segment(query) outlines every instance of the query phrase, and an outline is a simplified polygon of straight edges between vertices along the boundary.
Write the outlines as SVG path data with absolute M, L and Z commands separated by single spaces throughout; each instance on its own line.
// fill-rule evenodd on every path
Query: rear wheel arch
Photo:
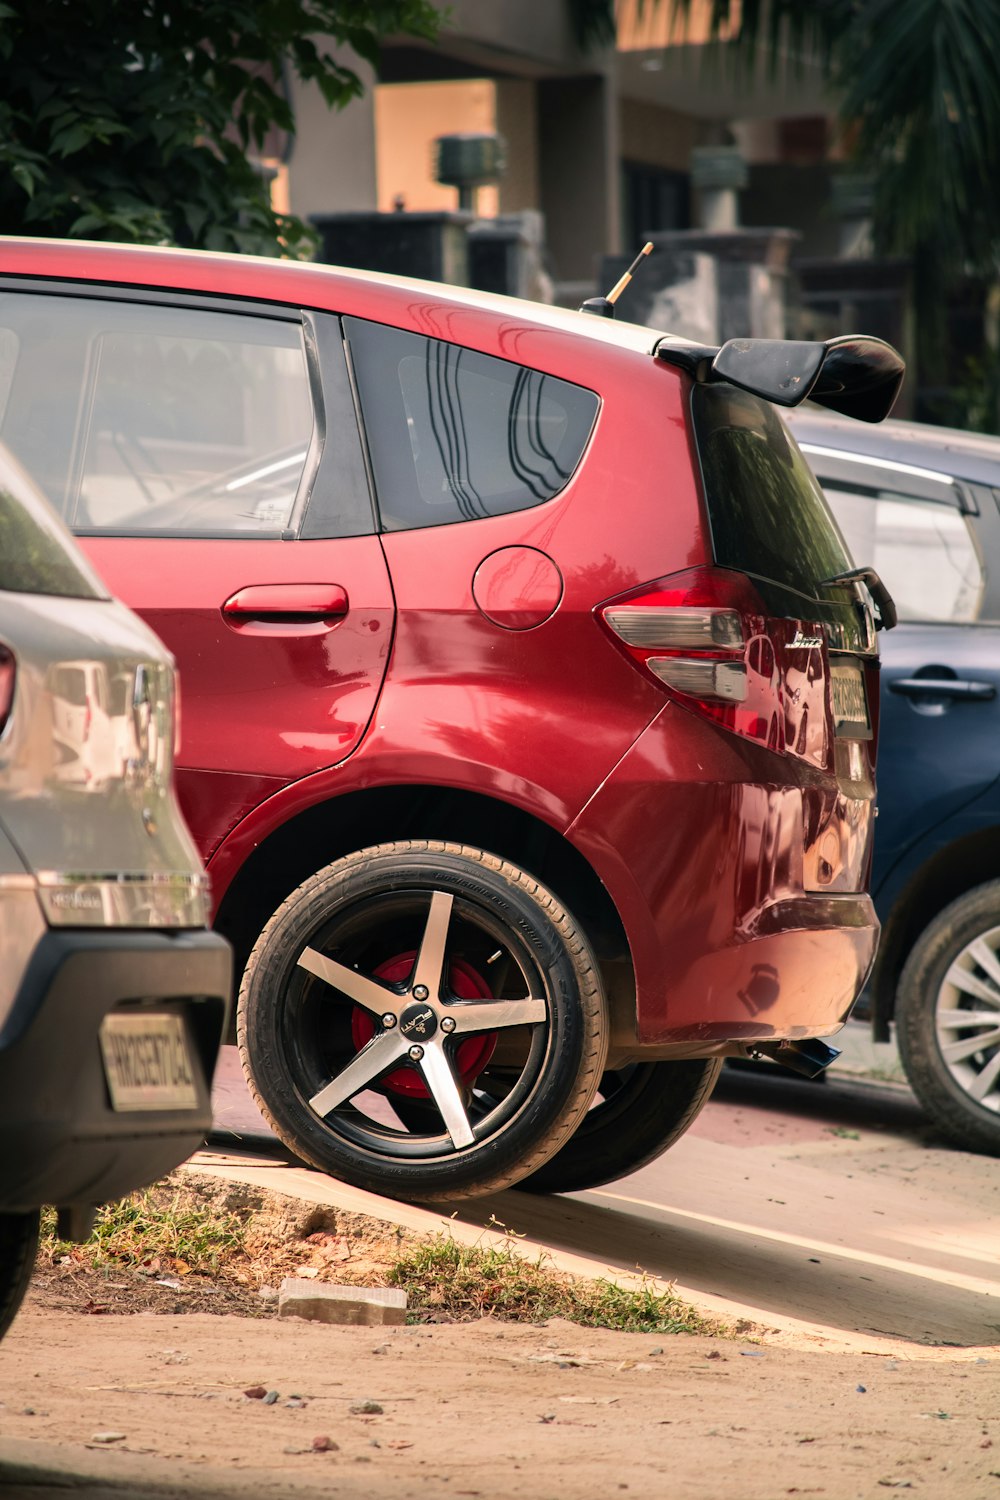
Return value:
M 888 1026 L 894 1017 L 896 994 L 903 969 L 915 945 L 930 922 L 955 899 L 987 881 L 1000 878 L 1000 830 L 994 827 L 979 830 L 941 848 L 923 863 L 893 904 L 892 911 L 884 925 L 877 959 L 871 982 L 873 1001 L 873 1020 L 877 1039 L 889 1040 Z
M 322 801 L 288 819 L 265 838 L 244 862 L 224 893 L 214 925 L 234 946 L 234 982 L 237 988 L 251 950 L 272 914 L 303 881 L 338 858 L 364 848 L 405 839 L 434 839 L 464 843 L 486 849 L 542 882 L 573 915 L 586 934 L 600 965 L 608 1002 L 611 1036 L 634 1036 L 636 1024 L 634 973 L 626 933 L 611 896 L 585 857 L 560 833 L 536 816 L 500 799 L 443 786 L 402 784 L 347 793 Z

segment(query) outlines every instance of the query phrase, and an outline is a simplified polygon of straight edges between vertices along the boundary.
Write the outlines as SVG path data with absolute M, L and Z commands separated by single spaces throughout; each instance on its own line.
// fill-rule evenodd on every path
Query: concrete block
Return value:
M 396 1289 L 335 1285 L 294 1277 L 284 1279 L 280 1288 L 278 1302 L 278 1317 L 283 1318 L 293 1317 L 330 1324 L 365 1326 L 402 1325 L 405 1321 L 407 1302 L 406 1292 Z

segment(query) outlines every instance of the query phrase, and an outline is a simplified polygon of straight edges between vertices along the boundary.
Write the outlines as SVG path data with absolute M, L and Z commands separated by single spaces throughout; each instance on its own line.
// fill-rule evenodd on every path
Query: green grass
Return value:
M 406 1290 L 411 1314 L 418 1321 L 429 1312 L 464 1320 L 485 1316 L 535 1323 L 556 1316 L 587 1326 L 648 1333 L 700 1333 L 717 1331 L 716 1327 L 669 1291 L 661 1292 L 647 1282 L 632 1290 L 606 1280 L 583 1280 L 564 1275 L 547 1266 L 543 1256 L 527 1260 L 512 1247 L 488 1248 L 461 1245 L 446 1235 L 414 1246 L 403 1253 L 388 1272 L 389 1284 Z
M 246 1228 L 238 1216 L 213 1206 L 193 1203 L 190 1194 L 159 1184 L 100 1209 L 94 1231 L 84 1248 L 86 1262 L 96 1268 L 111 1265 L 141 1267 L 158 1260 L 165 1267 L 214 1275 L 235 1258 L 243 1258 Z M 53 1257 L 72 1253 L 79 1254 L 81 1248 L 57 1239 L 55 1210 L 45 1210 L 42 1222 L 43 1250 Z
M 311 1216 L 286 1219 L 280 1209 L 268 1228 L 267 1194 L 242 1203 L 229 1197 L 227 1187 L 170 1178 L 100 1210 L 92 1237 L 81 1246 L 58 1240 L 54 1210 L 43 1214 L 42 1257 L 51 1265 L 70 1263 L 81 1268 L 199 1276 L 219 1283 L 278 1286 L 281 1276 L 296 1275 L 307 1258 L 325 1280 L 395 1286 L 407 1292 L 411 1322 L 435 1316 L 464 1321 L 486 1316 L 535 1324 L 557 1316 L 585 1326 L 646 1333 L 715 1333 L 725 1331 L 672 1294 L 645 1280 L 630 1288 L 605 1280 L 585 1280 L 555 1271 L 544 1252 L 533 1259 L 519 1252 L 516 1237 L 506 1230 L 499 1246 L 463 1246 L 446 1234 L 427 1241 L 391 1233 L 383 1223 L 338 1226 L 338 1236 L 349 1236 L 360 1257 L 356 1263 L 315 1259 Z

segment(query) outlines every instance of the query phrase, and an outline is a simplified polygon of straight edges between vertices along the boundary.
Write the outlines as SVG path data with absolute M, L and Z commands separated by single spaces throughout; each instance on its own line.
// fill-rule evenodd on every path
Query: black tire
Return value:
M 486 852 L 450 843 L 422 841 L 382 845 L 342 858 L 298 887 L 269 921 L 248 960 L 238 1004 L 238 1044 L 252 1094 L 276 1133 L 300 1157 L 339 1179 L 388 1196 L 425 1201 L 457 1199 L 507 1187 L 536 1169 L 568 1139 L 585 1113 L 603 1071 L 607 1045 L 605 1006 L 597 965 L 586 941 L 551 894 L 522 872 Z
M 895 1018 L 901 1060 L 912 1089 L 935 1123 L 950 1140 L 968 1150 L 1000 1156 L 1000 880 L 972 889 L 950 904 L 928 925 L 910 953 L 898 984 Z
M 28 1213 L 0 1213 L 0 1339 L 5 1334 L 19 1309 L 26 1293 L 34 1265 L 38 1246 L 40 1215 L 35 1211 Z
M 634 1064 L 604 1073 L 591 1107 L 568 1142 L 550 1160 L 519 1184 L 520 1189 L 548 1193 L 580 1191 L 620 1179 L 658 1157 L 682 1136 L 707 1102 L 722 1069 L 720 1058 Z

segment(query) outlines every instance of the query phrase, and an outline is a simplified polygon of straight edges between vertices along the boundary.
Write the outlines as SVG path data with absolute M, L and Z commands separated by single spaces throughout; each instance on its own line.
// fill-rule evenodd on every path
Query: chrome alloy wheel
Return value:
M 280 1138 L 303 1159 L 358 1186 L 398 1197 L 441 1199 L 469 1196 L 509 1185 L 534 1171 L 566 1141 L 586 1111 L 602 1072 L 607 1048 L 607 1021 L 600 976 L 588 943 L 553 895 L 522 871 L 486 852 L 447 842 L 409 841 L 382 845 L 341 858 L 294 890 L 264 928 L 243 975 L 238 1014 L 239 1048 L 252 1094 Z
M 452 966 L 445 967 L 455 902 L 451 892 L 432 891 L 418 951 L 408 981 L 391 986 L 307 945 L 296 964 L 327 987 L 331 1005 L 348 999 L 368 1013 L 376 1027 L 370 1041 L 307 1100 L 311 1110 L 323 1120 L 379 1082 L 387 1082 L 386 1095 L 393 1093 L 392 1073 L 411 1067 L 419 1075 L 455 1150 L 473 1145 L 488 1116 L 502 1101 L 474 1087 L 475 1078 L 466 1079 L 461 1063 L 461 1044 L 468 1039 L 543 1024 L 549 1015 L 543 992 L 532 993 L 532 976 L 510 948 L 496 950 L 487 963 L 505 959 L 506 989 L 515 991 L 513 998 L 463 1000 L 456 997 L 457 982 Z M 532 1052 L 530 1038 L 523 1038 L 521 1050 L 526 1069 Z M 457 930 L 469 925 L 470 913 L 461 912 Z M 406 1082 L 397 1079 L 396 1086 L 402 1093 Z M 487 1058 L 494 1048 L 478 1049 Z
M 982 1107 L 1000 1114 L 1000 927 L 993 927 L 978 935 L 964 946 L 949 966 L 936 997 L 934 1019 L 937 1045 L 946 1070 L 961 1091 Z

